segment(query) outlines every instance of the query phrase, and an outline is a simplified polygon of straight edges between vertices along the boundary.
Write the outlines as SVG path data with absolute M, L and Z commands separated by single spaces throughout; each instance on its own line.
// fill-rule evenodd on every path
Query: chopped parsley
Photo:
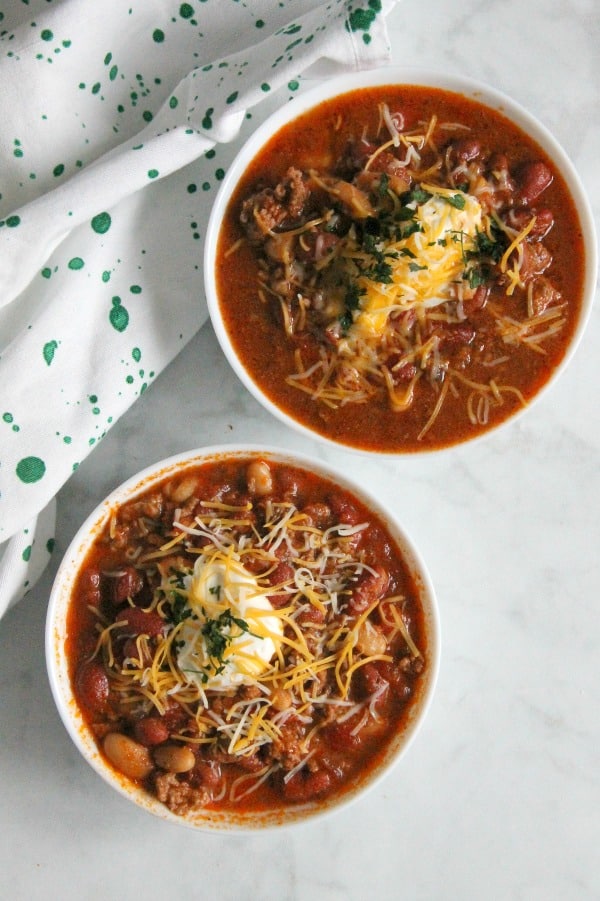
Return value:
M 225 668 L 224 655 L 235 636 L 230 633 L 232 625 L 237 626 L 241 631 L 258 638 L 262 638 L 251 631 L 246 621 L 233 615 L 230 609 L 225 609 L 216 619 L 208 618 L 201 628 L 201 633 L 204 638 L 208 654 L 214 665 L 214 674 L 220 674 Z

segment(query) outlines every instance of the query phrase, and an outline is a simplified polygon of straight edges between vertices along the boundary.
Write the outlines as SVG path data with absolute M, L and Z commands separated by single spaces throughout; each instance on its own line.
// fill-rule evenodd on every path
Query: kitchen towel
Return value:
M 169 0 L 30 0 L 21 4 L 0 0 L 0 616 L 32 587 L 52 553 L 56 493 L 105 434 L 205 322 L 202 264 L 203 227 L 228 164 L 245 137 L 275 106 L 290 100 L 314 78 L 386 64 L 390 58 L 385 19 L 394 3 L 377 0 L 198 0 L 182 3 Z

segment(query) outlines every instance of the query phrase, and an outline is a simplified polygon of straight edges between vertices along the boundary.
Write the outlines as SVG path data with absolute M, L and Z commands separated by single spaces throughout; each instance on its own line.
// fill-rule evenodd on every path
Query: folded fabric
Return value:
M 144 0 L 100 4 L 92 0 L 32 0 L 26 7 L 0 16 L 0 425 L 0 615 L 32 587 L 51 553 L 55 495 L 79 464 L 206 320 L 201 261 L 204 225 L 223 174 L 243 139 L 272 108 L 302 90 L 302 74 L 316 77 L 319 65 L 336 72 L 383 65 L 390 57 L 384 19 L 394 2 L 335 0 L 253 0 L 252 4 L 206 0 L 190 3 Z

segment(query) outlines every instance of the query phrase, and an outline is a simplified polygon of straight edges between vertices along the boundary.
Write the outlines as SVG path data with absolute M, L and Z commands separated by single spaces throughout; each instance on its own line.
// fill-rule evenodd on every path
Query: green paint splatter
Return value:
M 139 363 L 141 359 L 141 352 L 140 348 L 136 347 L 135 346 L 132 350 L 132 355 L 131 353 L 133 360 L 137 363 Z
M 53 170 L 53 174 L 56 178 L 57 177 L 61 176 L 64 172 L 65 167 L 63 163 L 56 165 Z
M 102 278 L 103 283 L 107 283 L 110 279 L 111 275 L 110 271 L 105 270 L 102 274 L 101 278 Z
M 195 193 L 197 190 L 197 185 L 193 183 L 187 186 L 187 192 L 191 194 Z
M 21 221 L 20 217 L 16 215 L 11 216 L 7 217 L 6 222 L 7 227 L 11 228 L 18 227 Z
M 40 35 L 41 39 L 47 42 L 51 41 L 54 37 L 53 32 L 49 29 L 44 29 L 41 33 Z
M 259 28 L 259 29 L 264 27 L 266 25 L 265 24 L 264 20 L 260 19 L 257 19 L 255 23 L 255 27 Z
M 171 109 L 175 109 L 178 105 L 178 99 L 174 96 L 172 96 L 169 101 L 169 106 Z
M 52 272 L 50 268 L 46 267 L 41 270 L 41 274 L 43 278 L 47 279 L 51 279 Z
M 23 550 L 22 555 L 22 560 L 25 562 L 29 562 L 29 561 L 31 557 L 32 549 L 32 545 L 29 545 Z
M 293 91 L 297 91 L 299 87 L 299 83 L 297 80 L 293 80 L 288 83 L 288 86 L 289 90 Z
M 24 484 L 30 484 L 39 481 L 44 475 L 46 471 L 46 467 L 44 461 L 35 456 L 30 456 L 21 459 L 17 464 L 16 469 L 16 475 Z
M 44 344 L 43 349 L 43 355 L 45 362 L 49 367 L 53 361 L 55 353 L 58 347 L 58 343 L 56 340 L 52 340 Z
M 109 73 L 109 78 L 112 82 L 116 79 L 118 72 L 118 67 L 115 65 L 113 65 L 110 70 Z
M 144 121 L 148 122 L 152 121 L 153 117 L 153 115 L 151 111 L 147 110 L 143 112 L 142 117 Z
M 187 19 L 191 18 L 193 14 L 193 7 L 187 3 L 182 3 L 179 9 L 179 13 L 182 18 Z
M 121 298 L 117 296 L 112 298 L 112 307 L 109 314 L 109 320 L 114 329 L 119 332 L 123 332 L 127 327 L 129 323 L 129 315 L 127 309 L 121 305 Z
M 154 179 L 158 177 L 160 172 L 156 169 L 151 169 L 149 170 L 148 170 L 147 174 L 150 179 Z
M 237 99 L 239 91 L 235 91 L 226 98 L 226 103 L 229 104 L 233 103 Z
M 91 222 L 91 226 L 94 231 L 99 234 L 105 234 L 109 229 L 111 225 L 111 217 L 108 212 L 101 212 L 92 218 Z
M 157 43 L 161 43 L 165 40 L 165 36 L 164 32 L 160 29 L 155 29 L 152 36 L 153 40 Z
M 261 84 L 261 90 L 265 93 L 270 91 L 271 90 L 271 86 L 267 83 L 266 82 Z
M 94 95 L 99 93 L 99 92 L 101 88 L 101 84 L 100 82 L 96 82 L 92 87 L 91 91 Z
M 129 291 L 133 294 L 140 294 L 142 293 L 142 289 L 140 285 L 134 284 L 132 285 L 131 285 Z
M 84 267 L 85 264 L 83 259 L 80 257 L 73 257 L 68 263 L 68 268 L 75 271 L 80 270 Z
M 207 109 L 204 116 L 202 120 L 202 127 L 206 129 L 210 129 L 213 125 L 212 116 L 214 112 L 214 108 L 211 107 Z
M 55 546 L 55 539 L 53 538 L 49 538 L 46 544 L 46 549 L 49 554 L 52 554 Z

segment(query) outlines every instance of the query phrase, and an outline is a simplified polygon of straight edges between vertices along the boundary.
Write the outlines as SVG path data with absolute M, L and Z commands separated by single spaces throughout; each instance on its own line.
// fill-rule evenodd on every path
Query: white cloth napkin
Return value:
M 33 0 L 0 13 L 0 615 L 32 587 L 49 559 L 53 542 L 55 495 L 84 458 L 206 320 L 201 261 L 205 222 L 224 170 L 248 132 L 274 107 L 302 90 L 302 75 L 376 67 L 390 59 L 384 19 L 395 0 L 253 0 L 249 3 L 215 0 L 110 0 Z

